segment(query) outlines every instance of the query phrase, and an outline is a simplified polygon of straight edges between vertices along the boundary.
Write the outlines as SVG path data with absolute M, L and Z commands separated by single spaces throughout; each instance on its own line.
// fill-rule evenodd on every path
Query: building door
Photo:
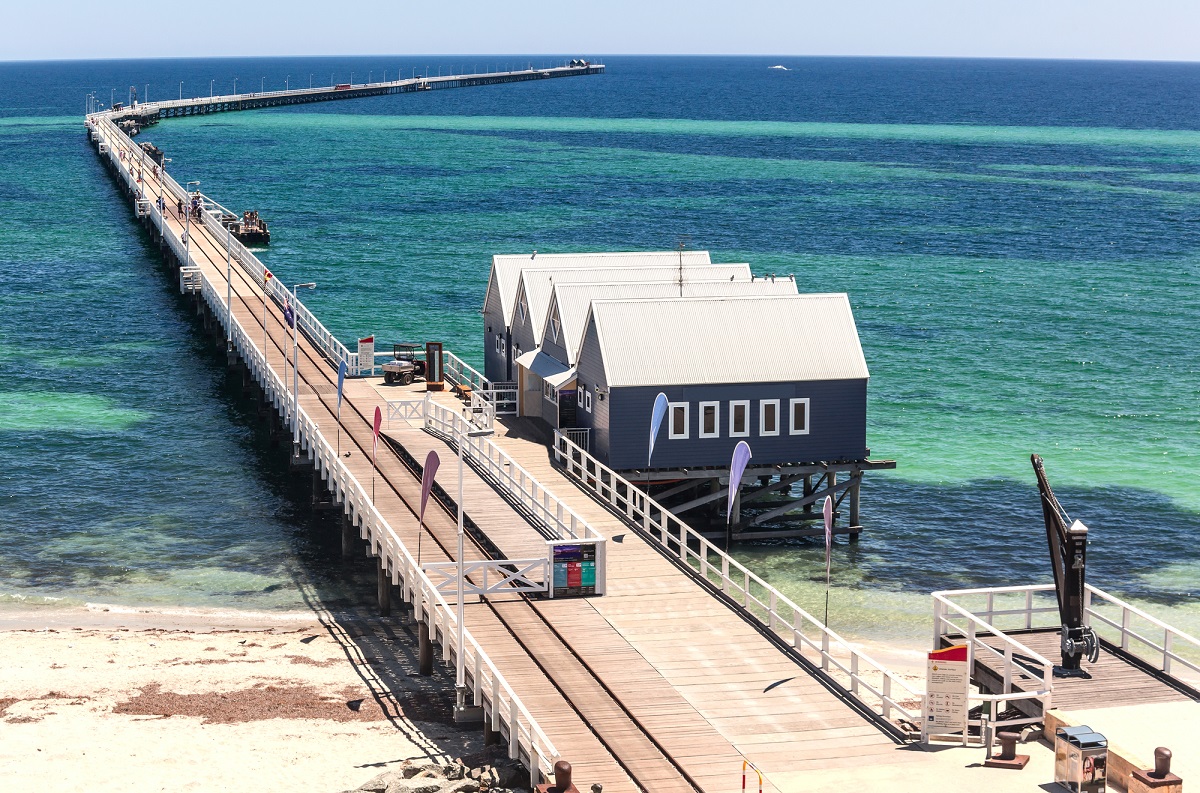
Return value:
M 578 425 L 576 424 L 577 402 L 577 390 L 572 389 L 568 390 L 562 390 L 558 392 L 558 427 L 561 429 L 574 428 Z

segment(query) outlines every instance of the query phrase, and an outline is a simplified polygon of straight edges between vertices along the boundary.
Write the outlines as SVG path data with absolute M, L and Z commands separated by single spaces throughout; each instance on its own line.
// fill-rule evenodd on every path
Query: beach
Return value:
M 402 620 L 333 619 L 326 614 L 138 610 L 94 606 L 81 609 L 27 610 L 0 612 L 0 664 L 6 671 L 0 686 L 0 776 L 8 790 L 156 791 L 161 790 L 341 790 L 354 788 L 405 761 L 447 763 L 481 757 L 483 733 L 476 727 L 459 729 L 452 724 L 453 680 L 438 670 L 428 679 L 416 674 L 415 642 L 407 641 Z

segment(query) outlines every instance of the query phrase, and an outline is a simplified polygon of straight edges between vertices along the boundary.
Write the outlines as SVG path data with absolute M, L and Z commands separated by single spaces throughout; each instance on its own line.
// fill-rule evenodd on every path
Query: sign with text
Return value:
M 374 375 L 374 336 L 358 339 L 358 345 L 359 367 L 360 373 L 369 369 L 370 374 Z
M 929 653 L 928 658 L 923 730 L 926 735 L 960 733 L 966 730 L 969 705 L 970 676 L 967 645 L 959 645 Z
M 596 585 L 596 548 L 594 544 L 557 544 L 552 546 L 552 597 L 574 597 L 595 595 Z

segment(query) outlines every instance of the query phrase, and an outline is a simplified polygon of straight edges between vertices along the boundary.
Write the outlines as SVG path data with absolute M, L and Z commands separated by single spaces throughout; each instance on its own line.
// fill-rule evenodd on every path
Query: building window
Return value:
M 687 439 L 689 436 L 689 419 L 690 407 L 689 403 L 669 403 L 668 409 L 669 425 L 669 439 Z
M 560 321 L 556 318 L 551 318 L 550 322 L 552 331 L 552 337 L 555 342 L 558 342 L 559 338 L 560 328 Z
M 522 351 L 519 345 L 514 345 L 514 357 L 520 358 L 522 354 Z
M 790 434 L 795 435 L 809 434 L 809 398 L 797 398 L 790 400 Z
M 699 402 L 699 418 L 700 422 L 699 431 L 699 437 L 704 438 L 711 438 L 720 437 L 719 428 L 719 402 Z
M 774 436 L 779 435 L 780 431 L 779 424 L 779 418 L 780 400 L 760 400 L 760 436 Z
M 503 339 L 501 334 L 497 333 L 495 340 L 495 350 L 497 354 L 503 354 Z
M 558 392 L 556 388 L 548 382 L 543 381 L 543 394 L 545 399 L 555 404 L 558 404 Z
M 729 433 L 730 437 L 747 437 L 750 435 L 749 424 L 749 411 L 750 403 L 747 399 L 729 402 L 730 413 L 729 422 Z
M 521 300 L 518 304 L 518 311 L 521 319 L 525 321 L 527 314 L 527 307 L 525 301 Z
M 586 412 L 591 413 L 592 411 L 592 393 L 584 387 L 583 392 L 583 396 L 584 408 Z

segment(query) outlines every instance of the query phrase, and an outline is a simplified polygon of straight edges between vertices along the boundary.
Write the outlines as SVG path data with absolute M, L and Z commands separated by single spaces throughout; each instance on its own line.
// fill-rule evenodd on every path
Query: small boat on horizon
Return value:
M 789 71 L 789 70 L 786 66 L 780 65 L 774 65 L 769 67 L 769 69 L 771 69 Z

